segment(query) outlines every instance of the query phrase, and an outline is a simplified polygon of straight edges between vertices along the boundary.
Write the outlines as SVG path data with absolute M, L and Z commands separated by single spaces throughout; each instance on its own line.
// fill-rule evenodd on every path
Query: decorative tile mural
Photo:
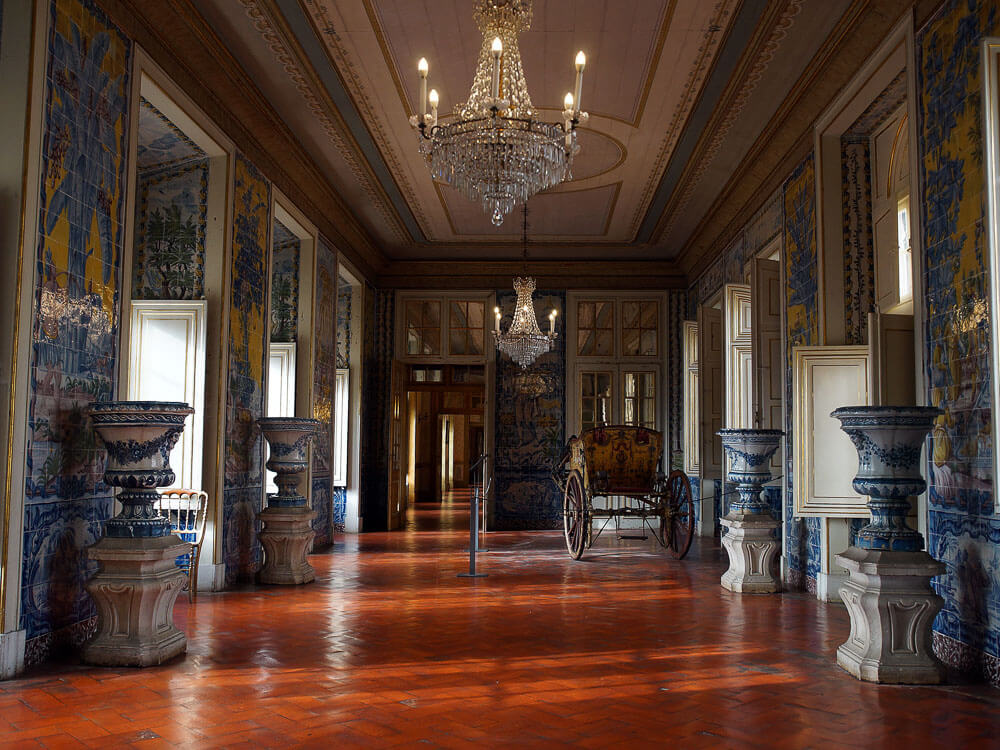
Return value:
M 298 318 L 299 272 L 301 241 L 279 221 L 275 220 L 273 224 L 271 286 L 271 305 L 270 340 L 276 342 L 294 342 L 296 338 Z
M 981 38 L 1000 34 L 1000 8 L 995 4 L 947 1 L 918 37 L 920 176 L 923 218 L 926 366 L 929 402 L 945 410 L 933 429 L 929 453 L 929 552 L 947 565 L 947 573 L 934 582 L 945 603 L 935 623 L 935 647 L 942 659 L 966 671 L 983 674 L 1000 686 L 1000 520 L 994 512 L 992 412 L 990 373 L 990 338 L 986 220 L 981 123 Z
M 266 301 L 270 184 L 255 166 L 241 154 L 236 155 L 234 184 L 235 192 L 231 273 L 228 383 L 226 393 L 225 456 L 225 484 L 223 518 L 223 548 L 227 585 L 253 575 L 261 561 L 261 548 L 257 538 L 258 524 L 255 519 L 263 505 L 263 441 L 255 420 L 263 415 L 265 394 L 263 388 L 268 330 L 265 319 Z
M 138 198 L 136 211 L 133 266 L 132 298 L 137 299 L 204 299 L 205 240 L 207 219 L 208 159 L 197 159 L 182 164 L 139 173 L 137 181 Z
M 867 314 L 876 309 L 875 299 L 874 252 L 872 232 L 872 191 L 869 139 L 866 135 L 841 138 L 841 165 L 843 208 L 844 309 L 845 315 L 846 343 L 850 345 L 867 343 Z
M 321 422 L 320 432 L 314 440 L 312 453 L 313 461 L 312 467 L 313 485 L 312 506 L 317 515 L 313 522 L 315 534 L 314 546 L 332 545 L 334 525 L 332 502 L 332 463 L 333 423 L 335 408 L 336 349 L 337 259 L 335 252 L 325 242 L 319 241 L 317 248 L 316 276 L 314 288 L 316 317 L 314 324 L 313 417 Z
M 205 158 L 207 154 L 153 104 L 144 97 L 140 97 L 137 150 L 137 167 L 139 171 L 151 171 L 167 166 Z
M 21 626 L 27 630 L 29 664 L 41 659 L 63 636 L 72 639 L 87 629 L 95 611 L 82 585 L 94 570 L 85 557 L 85 548 L 99 539 L 102 522 L 112 515 L 112 492 L 101 480 L 105 455 L 83 411 L 90 401 L 111 399 L 115 391 L 118 351 L 127 122 L 131 45 L 127 38 L 89 0 L 55 0 L 50 4 L 37 253 L 36 313 L 32 332 L 31 381 L 28 421 Z
M 345 369 L 350 366 L 352 289 L 351 284 L 341 276 L 338 280 L 337 309 L 337 368 Z
M 792 173 L 784 185 L 784 247 L 786 314 L 786 375 L 785 380 L 786 404 L 792 404 L 792 349 L 797 345 L 819 345 L 818 298 L 818 274 L 814 156 L 810 154 Z M 787 487 L 785 532 L 785 555 L 791 584 L 815 592 L 815 581 L 820 568 L 819 520 L 814 518 L 796 519 L 793 515 L 793 484 L 794 478 L 792 454 L 793 440 L 791 407 L 786 412 L 785 466 Z
M 565 403 L 566 399 L 566 345 L 564 329 L 554 344 L 553 350 L 539 357 L 526 371 L 502 354 L 497 361 L 494 481 L 494 528 L 498 530 L 562 528 L 562 496 L 551 477 L 551 471 L 561 457 L 566 445 Z M 536 314 L 542 321 L 553 308 L 558 311 L 558 320 L 565 321 L 565 293 L 537 291 L 534 300 Z M 497 302 L 506 320 L 512 319 L 516 297 L 513 291 L 497 291 Z
M 388 524 L 386 499 L 388 495 L 388 456 L 385 436 L 389 434 L 389 411 L 394 338 L 394 292 L 390 290 L 377 290 L 366 283 L 363 315 L 364 327 L 364 353 L 362 379 L 362 414 L 361 475 L 364 479 L 361 483 L 360 510 L 364 531 L 385 530 Z

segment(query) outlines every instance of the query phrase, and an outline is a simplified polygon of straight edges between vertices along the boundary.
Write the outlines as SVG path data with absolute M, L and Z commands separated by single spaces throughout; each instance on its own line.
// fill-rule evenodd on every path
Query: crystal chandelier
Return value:
M 549 316 L 549 334 L 542 334 L 537 322 L 532 296 L 536 288 L 535 279 L 528 277 L 515 277 L 513 285 L 517 295 L 513 322 L 506 333 L 501 333 L 501 313 L 499 306 L 495 308 L 495 326 L 494 335 L 499 350 L 507 355 L 525 369 L 541 355 L 550 350 L 557 336 L 554 329 L 555 325 L 556 310 L 552 310 Z M 525 205 L 523 240 L 525 263 L 527 252 L 527 208 Z
M 565 94 L 562 123 L 549 123 L 536 119 L 521 65 L 517 36 L 531 26 L 532 0 L 477 0 L 474 13 L 483 41 L 469 99 L 455 108 L 453 120 L 439 124 L 437 110 L 439 99 L 436 90 L 427 91 L 428 61 L 419 60 L 420 92 L 420 115 L 409 118 L 412 125 L 419 129 L 419 149 L 429 162 L 432 177 L 456 188 L 467 198 L 480 203 L 494 225 L 499 226 L 517 203 L 522 203 L 538 192 L 571 178 L 572 159 L 577 152 L 576 127 L 588 119 L 587 113 L 580 111 L 582 75 L 586 60 L 582 51 L 577 54 L 575 92 Z M 432 112 L 426 111 L 429 99 Z

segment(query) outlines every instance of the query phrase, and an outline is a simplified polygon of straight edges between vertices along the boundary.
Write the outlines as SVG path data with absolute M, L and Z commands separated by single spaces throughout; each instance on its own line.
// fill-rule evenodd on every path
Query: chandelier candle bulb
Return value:
M 550 327 L 549 333 L 551 337 L 554 333 L 555 320 L 557 315 L 557 311 L 553 310 L 549 315 Z
M 428 96 L 431 109 L 432 126 L 437 126 L 438 112 L 439 96 L 436 89 L 431 89 Z
M 427 60 L 421 57 L 418 63 L 418 72 L 420 80 L 420 113 L 421 117 L 427 114 L 427 102 L 428 98 L 427 87 L 427 77 L 429 68 Z
M 586 56 L 582 50 L 577 53 L 575 62 L 576 74 L 574 94 L 573 99 L 575 106 L 575 112 L 579 112 L 581 99 L 583 70 L 586 64 Z
M 500 333 L 501 317 L 501 312 L 499 307 L 496 307 L 494 311 L 495 313 L 495 331 L 498 335 Z
M 493 68 L 492 89 L 492 96 L 495 101 L 499 99 L 500 75 L 500 64 L 503 47 L 501 39 L 497 36 L 492 43 Z

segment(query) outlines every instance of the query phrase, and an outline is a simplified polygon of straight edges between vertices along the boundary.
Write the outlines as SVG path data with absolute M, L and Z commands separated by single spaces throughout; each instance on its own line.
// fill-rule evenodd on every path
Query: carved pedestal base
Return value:
M 945 566 L 923 552 L 869 550 L 852 547 L 836 557 L 837 562 L 849 571 L 850 579 L 841 586 L 841 596 L 847 606 L 851 620 L 851 636 L 837 651 L 837 664 L 858 679 L 880 683 L 913 684 L 936 684 L 942 681 L 945 669 L 932 652 L 931 626 L 944 601 L 931 588 L 929 579 L 945 572 Z
M 173 625 L 173 606 L 186 581 L 186 576 L 175 564 L 175 558 L 189 551 L 191 546 L 174 535 L 160 537 L 127 539 L 107 537 L 88 549 L 89 558 L 100 562 L 100 570 L 87 584 L 86 588 L 95 601 L 98 612 L 97 634 L 83 648 L 83 658 L 87 663 L 106 666 L 148 666 L 161 664 L 186 650 L 186 635 Z
M 780 590 L 780 580 L 776 574 L 774 562 L 780 548 L 780 543 L 774 536 L 780 524 L 768 513 L 745 513 L 734 510 L 720 520 L 726 530 L 723 535 L 722 542 L 729 555 L 729 568 L 721 579 L 721 585 L 728 590 L 739 593 L 773 593 Z
M 257 516 L 265 525 L 259 535 L 264 551 L 264 564 L 258 576 L 259 583 L 292 585 L 312 582 L 315 578 L 315 573 L 306 556 L 314 536 L 310 521 L 317 515 L 307 507 L 284 508 L 280 507 L 268 507 Z

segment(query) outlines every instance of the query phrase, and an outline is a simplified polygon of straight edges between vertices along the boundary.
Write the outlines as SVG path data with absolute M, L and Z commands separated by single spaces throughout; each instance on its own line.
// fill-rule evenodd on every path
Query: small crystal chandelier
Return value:
M 469 99 L 455 108 L 454 120 L 439 125 L 437 109 L 439 100 L 436 90 L 427 91 L 428 62 L 422 57 L 418 64 L 420 83 L 420 115 L 410 117 L 411 125 L 419 129 L 419 149 L 429 162 L 432 177 L 453 186 L 469 199 L 480 203 L 494 225 L 499 226 L 518 202 L 522 203 L 535 194 L 570 178 L 573 158 L 578 151 L 575 128 L 588 120 L 588 114 L 580 111 L 582 76 L 586 61 L 583 51 L 577 54 L 575 90 L 564 97 L 563 123 L 548 123 L 536 119 L 521 65 L 517 36 L 531 26 L 532 0 L 477 0 L 474 15 L 484 38 Z M 429 99 L 432 112 L 426 111 Z
M 553 309 L 549 316 L 549 334 L 542 334 L 537 322 L 532 296 L 536 288 L 535 279 L 528 277 L 515 277 L 513 284 L 517 296 L 513 321 L 506 334 L 501 332 L 501 312 L 499 307 L 495 308 L 495 326 L 494 335 L 499 350 L 507 355 L 525 369 L 541 355 L 550 350 L 557 336 L 554 329 L 557 312 Z M 527 208 L 525 204 L 524 212 L 523 251 L 526 265 L 527 249 Z

